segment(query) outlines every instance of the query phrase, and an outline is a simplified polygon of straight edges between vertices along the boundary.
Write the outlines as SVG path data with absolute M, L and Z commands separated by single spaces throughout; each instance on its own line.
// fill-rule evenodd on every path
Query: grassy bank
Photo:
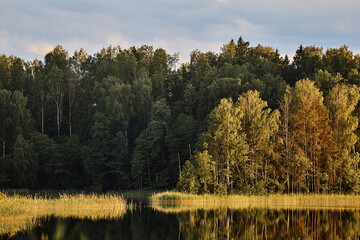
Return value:
M 127 191 L 122 191 L 117 193 L 125 198 L 136 199 L 144 199 L 148 200 L 150 196 L 155 195 L 153 194 L 159 193 L 159 191 L 151 190 L 131 190 Z
M 176 192 L 163 192 L 161 193 L 153 194 L 150 199 L 153 205 L 156 204 L 165 204 L 169 205 L 176 204 L 180 206 L 183 205 L 228 205 L 244 207 L 251 206 L 292 206 L 296 207 L 300 206 L 307 207 L 345 207 L 360 208 L 360 196 L 352 195 L 322 194 L 304 194 L 284 195 L 280 194 L 268 195 L 229 195 L 225 196 L 211 195 L 202 195 L 188 194 Z
M 56 198 L 51 198 L 35 196 L 7 195 L 9 194 L 0 193 L 0 234 L 5 234 L 18 231 L 36 225 L 37 219 L 47 216 L 68 217 L 80 218 L 99 219 L 120 218 L 125 214 L 127 207 L 126 203 L 123 198 L 118 195 L 99 195 L 95 194 L 85 195 L 81 194 L 75 195 L 60 195 Z

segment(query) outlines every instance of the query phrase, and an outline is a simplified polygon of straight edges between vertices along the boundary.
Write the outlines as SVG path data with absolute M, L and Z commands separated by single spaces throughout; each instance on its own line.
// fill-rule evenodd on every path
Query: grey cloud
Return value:
M 164 44 L 169 52 L 181 51 L 183 56 L 189 54 L 191 50 L 202 46 L 207 47 L 212 51 L 219 51 L 221 46 L 232 38 L 236 40 L 240 35 L 254 45 L 258 43 L 271 46 L 279 49 L 282 54 L 295 52 L 299 44 L 337 47 L 343 44 L 348 44 L 351 48 L 360 49 L 360 15 L 358 15 L 360 4 L 355 0 L 336 1 L 332 0 L 306 0 L 300 1 L 278 0 L 269 1 L 261 0 L 229 0 L 222 2 L 214 0 L 201 0 L 197 1 L 189 0 L 178 1 L 168 0 L 125 0 L 121 1 L 107 0 L 70 0 L 56 1 L 34 0 L 30 2 L 25 0 L 0 1 L 0 33 L 1 39 L 0 53 L 14 54 L 29 60 L 42 55 L 29 52 L 30 45 L 35 53 L 51 45 L 62 44 L 71 52 L 77 48 L 84 47 L 89 53 L 93 53 L 109 43 L 127 45 L 150 44 Z M 194 44 L 193 49 L 189 44 Z

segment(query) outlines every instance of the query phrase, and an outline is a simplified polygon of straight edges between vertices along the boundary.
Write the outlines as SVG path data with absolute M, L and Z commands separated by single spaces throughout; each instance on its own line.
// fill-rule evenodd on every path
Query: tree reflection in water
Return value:
M 182 239 L 359 239 L 360 227 L 360 214 L 359 210 L 331 209 L 285 209 L 259 208 L 250 208 L 238 209 L 222 208 L 210 210 L 199 209 L 199 210 L 186 211 L 177 213 L 179 222 L 181 229 Z
M 320 208 L 296 208 L 260 207 L 256 206 L 246 207 L 224 205 L 220 206 L 204 205 L 200 207 L 193 205 L 187 207 L 183 205 L 171 206 L 158 206 L 150 207 L 143 206 L 132 211 L 128 211 L 123 217 L 116 219 L 90 219 L 66 218 L 51 216 L 40 219 L 36 226 L 28 230 L 17 232 L 13 234 L 0 235 L 0 239 L 139 239 L 143 240 L 152 239 L 251 239 L 360 239 L 360 209 Z

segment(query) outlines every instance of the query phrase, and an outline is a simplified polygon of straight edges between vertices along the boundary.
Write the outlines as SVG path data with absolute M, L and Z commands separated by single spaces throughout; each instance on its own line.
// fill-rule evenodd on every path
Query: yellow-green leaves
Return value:
M 290 113 L 290 126 L 294 144 L 295 157 L 298 159 L 307 158 L 311 164 L 309 168 L 304 168 L 292 177 L 297 179 L 299 183 L 304 184 L 310 190 L 314 192 L 320 192 L 320 175 L 324 173 L 330 174 L 330 168 L 328 159 L 333 157 L 336 147 L 334 144 L 333 135 L 329 122 L 328 111 L 323 103 L 323 97 L 321 93 L 309 79 L 297 81 L 294 90 L 287 92 L 291 100 Z M 300 165 L 306 167 L 306 163 Z
M 331 162 L 331 174 L 334 186 L 339 185 L 340 189 L 345 184 L 341 181 L 345 181 L 349 187 L 354 188 L 353 180 L 358 173 L 355 169 L 359 160 L 357 154 L 351 153 L 358 139 L 358 137 L 355 132 L 358 126 L 358 118 L 354 113 L 360 97 L 359 88 L 356 86 L 351 86 L 343 84 L 338 84 L 332 88 L 326 99 L 326 103 L 329 110 L 330 121 L 332 129 L 334 133 L 334 139 L 336 146 L 337 154 Z
M 267 177 L 267 173 L 270 161 L 273 157 L 273 149 L 275 141 L 273 139 L 274 134 L 278 130 L 280 114 L 278 110 L 272 111 L 267 107 L 267 103 L 261 99 L 258 91 L 248 91 L 240 96 L 235 105 L 231 99 L 222 99 L 217 107 L 209 114 L 209 126 L 203 137 L 203 152 L 198 152 L 184 168 L 184 174 L 180 180 L 181 186 L 188 184 L 189 185 L 193 176 L 188 173 L 194 166 L 197 170 L 195 174 L 200 187 L 194 192 L 213 192 L 222 194 L 237 190 L 249 188 L 260 189 L 265 184 Z
M 273 150 L 275 142 L 273 139 L 275 132 L 278 131 L 280 119 L 280 113 L 277 109 L 273 111 L 267 107 L 267 103 L 261 99 L 258 91 L 248 91 L 240 96 L 235 106 L 238 110 L 243 132 L 246 136 L 246 141 L 249 146 L 249 168 L 245 168 L 250 181 L 253 186 L 257 185 L 258 181 L 266 181 L 267 177 L 267 169 L 273 154 Z
M 358 125 L 358 118 L 354 114 L 355 108 L 357 105 L 360 97 L 359 88 L 355 86 L 350 86 L 343 84 L 338 84 L 332 88 L 328 95 L 326 99 L 326 104 L 328 108 L 331 122 L 331 126 L 334 132 L 336 144 L 337 144 L 339 149 L 341 149 L 345 151 L 349 151 L 355 144 L 357 140 L 357 137 L 354 132 Z

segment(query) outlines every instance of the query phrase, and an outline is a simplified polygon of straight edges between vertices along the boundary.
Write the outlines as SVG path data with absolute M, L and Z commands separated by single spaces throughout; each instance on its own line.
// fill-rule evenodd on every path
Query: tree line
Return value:
M 71 55 L 60 44 L 45 56 L 43 60 L 25 61 L 17 57 L 0 55 L 0 140 L 2 144 L 0 163 L 0 188 L 62 189 L 85 189 L 96 191 L 151 188 L 155 189 L 174 188 L 187 192 L 202 193 L 333 192 L 356 192 L 360 190 L 358 126 L 359 105 L 360 57 L 345 46 L 325 49 L 314 46 L 299 47 L 292 62 L 287 56 L 282 57 L 276 49 L 260 45 L 252 46 L 240 37 L 237 42 L 231 41 L 223 45 L 220 53 L 192 51 L 189 63 L 179 64 L 177 54 L 170 55 L 163 49 L 145 45 L 126 49 L 110 46 L 90 56 L 82 48 Z

